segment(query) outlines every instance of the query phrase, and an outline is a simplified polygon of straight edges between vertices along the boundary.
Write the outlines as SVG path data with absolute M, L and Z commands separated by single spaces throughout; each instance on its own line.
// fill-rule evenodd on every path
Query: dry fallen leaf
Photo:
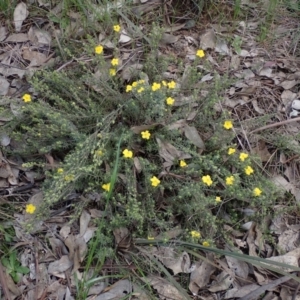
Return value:
M 196 146 L 202 150 L 206 149 L 204 143 L 197 130 L 195 127 L 191 127 L 187 125 L 184 128 L 184 132 L 186 137 Z
M 213 282 L 211 286 L 208 290 L 211 292 L 216 292 L 226 290 L 230 287 L 234 280 L 234 277 L 230 276 L 227 272 L 223 271 L 217 276 L 216 281 Z
M 9 35 L 7 39 L 4 41 L 7 42 L 20 43 L 27 42 L 29 39 L 28 34 L 22 33 L 14 33 L 16 34 Z
M 270 161 L 269 160 L 271 156 L 271 153 L 269 152 L 267 146 L 266 148 L 266 144 L 263 140 L 259 140 L 256 147 L 252 148 L 252 154 L 258 155 L 263 163 L 264 162 Z
M 151 285 L 157 292 L 159 296 L 159 299 L 168 300 L 183 300 L 185 299 L 176 288 L 165 279 L 160 277 L 154 276 L 150 276 L 142 278 L 142 280 Z
M 127 81 L 130 81 L 139 74 L 143 67 L 143 65 L 141 64 L 135 63 L 137 64 L 127 65 L 127 66 L 123 68 L 122 73 L 122 78 Z
M 198 290 L 205 288 L 210 281 L 210 279 L 211 275 L 215 272 L 216 268 L 209 261 L 213 259 L 213 257 L 210 253 L 209 255 L 208 253 L 207 260 L 203 260 L 202 262 L 197 262 L 191 274 L 190 279 L 189 288 L 193 295 L 198 295 Z
M 227 263 L 229 267 L 235 274 L 237 276 L 240 278 L 242 278 L 246 279 L 248 276 L 249 272 L 249 268 L 247 263 L 243 261 L 237 259 L 231 256 L 225 256 Z
M 129 280 L 125 279 L 123 280 L 117 281 L 116 283 L 106 288 L 104 293 L 103 293 L 96 297 L 97 300 L 124 299 L 124 297 L 128 297 L 129 294 L 132 293 L 133 288 L 132 284 Z
M 126 43 L 132 40 L 131 39 L 131 38 L 125 30 L 122 30 L 121 33 L 119 40 L 119 43 Z
M 0 76 L 0 95 L 3 96 L 7 95 L 9 88 L 10 84 L 9 86 L 9 83 L 4 77 Z
M 1 28 L 0 26 L 0 42 L 4 40 L 5 40 L 6 37 L 8 32 L 7 31 L 6 27 L 2 26 Z
M 14 11 L 14 20 L 15 28 L 16 32 L 19 32 L 21 29 L 23 22 L 27 17 L 29 13 L 27 7 L 25 3 L 21 2 L 16 6 L 16 7 Z
M 91 215 L 85 210 L 83 210 L 81 215 L 80 218 L 80 236 L 83 236 L 87 230 L 88 228 L 89 223 L 91 219 Z
M 40 66 L 41 65 L 46 61 L 47 57 L 45 54 L 36 51 L 32 51 L 29 49 L 24 49 L 22 54 L 23 58 L 30 61 L 30 63 L 28 67 Z
M 162 38 L 160 41 L 160 44 L 163 45 L 172 44 L 178 41 L 179 37 L 180 36 L 175 36 L 171 34 L 163 33 Z
M 204 50 L 210 49 L 214 49 L 216 45 L 216 37 L 215 33 L 213 29 L 209 29 L 211 30 L 208 30 L 203 34 L 200 36 L 200 48 Z
M 189 255 L 185 251 L 180 254 L 176 253 L 174 248 L 168 247 L 160 247 L 152 254 L 156 257 L 168 268 L 172 270 L 174 274 L 175 275 L 179 273 L 190 273 L 191 269 L 190 268 L 190 264 L 191 264 Z
M 58 260 L 50 263 L 48 267 L 48 273 L 57 277 L 61 278 L 65 278 L 65 274 L 64 272 L 69 269 L 72 265 L 73 264 L 71 260 L 69 259 L 68 255 L 64 255 Z

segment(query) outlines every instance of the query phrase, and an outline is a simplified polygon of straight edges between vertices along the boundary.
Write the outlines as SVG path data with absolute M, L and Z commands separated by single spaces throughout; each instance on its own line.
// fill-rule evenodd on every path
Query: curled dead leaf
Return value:
M 19 32 L 21 29 L 23 22 L 27 17 L 29 13 L 26 4 L 22 2 L 20 2 L 16 7 L 14 11 L 14 20 L 15 28 L 16 32 Z

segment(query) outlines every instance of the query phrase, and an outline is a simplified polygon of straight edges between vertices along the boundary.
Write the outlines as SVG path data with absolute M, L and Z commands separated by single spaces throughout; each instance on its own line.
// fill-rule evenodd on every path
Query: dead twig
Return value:
M 276 127 L 287 124 L 297 121 L 300 121 L 300 117 L 296 117 L 296 118 L 291 119 L 275 123 L 264 126 L 254 130 L 250 132 L 251 133 L 249 134 L 254 133 L 267 129 L 271 128 Z

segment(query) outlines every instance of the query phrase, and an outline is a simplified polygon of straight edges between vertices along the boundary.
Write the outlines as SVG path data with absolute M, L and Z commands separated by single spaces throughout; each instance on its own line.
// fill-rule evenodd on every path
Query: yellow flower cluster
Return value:
M 64 171 L 64 169 L 62 168 L 58 168 L 57 171 L 58 174 L 62 174 Z
M 74 180 L 75 179 L 74 175 L 66 175 L 64 178 L 65 181 L 70 182 Z
M 132 90 L 135 88 L 137 88 L 137 92 L 140 93 L 144 91 L 144 87 L 139 86 L 145 83 L 145 80 L 141 79 L 142 80 L 134 81 L 131 85 L 127 85 L 126 88 L 126 92 L 134 91 Z
M 190 232 L 190 233 L 192 237 L 193 238 L 197 239 L 201 237 L 201 233 L 198 231 L 193 230 L 193 231 Z

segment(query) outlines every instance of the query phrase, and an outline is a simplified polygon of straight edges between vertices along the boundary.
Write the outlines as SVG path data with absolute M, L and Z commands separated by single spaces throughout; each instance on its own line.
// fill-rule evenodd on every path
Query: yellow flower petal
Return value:
M 221 202 L 222 201 L 221 198 L 222 197 L 216 196 L 215 200 L 217 201 L 215 202 Z
M 190 233 L 193 239 L 194 238 L 200 238 L 201 237 L 201 233 L 198 231 L 193 230 L 193 231 L 190 232 Z
M 176 82 L 174 81 L 172 81 L 167 84 L 169 89 L 174 89 L 176 86 Z
M 120 32 L 121 28 L 120 25 L 116 24 L 118 25 L 114 25 L 113 28 L 115 32 Z
M 105 191 L 109 192 L 110 188 L 110 183 L 106 183 L 108 184 L 103 184 L 102 187 Z
M 233 184 L 235 180 L 234 176 L 229 176 L 227 177 L 226 178 L 226 185 L 233 185 Z
M 32 214 L 35 212 L 36 208 L 36 206 L 32 204 L 27 204 L 26 207 L 26 209 L 25 209 L 27 213 Z
M 209 247 L 210 246 L 209 242 L 205 241 L 201 244 L 205 247 Z
M 132 86 L 131 85 L 127 85 L 126 88 L 126 92 L 128 92 L 132 91 Z
M 160 89 L 161 88 L 161 84 L 159 83 L 154 82 L 154 84 L 153 82 L 151 89 L 152 87 L 152 91 L 156 91 Z
M 119 59 L 117 58 L 113 58 L 111 61 L 111 65 L 113 66 L 117 66 L 119 63 Z
M 210 175 L 205 175 L 207 176 L 203 176 L 202 179 L 203 183 L 204 183 L 208 186 L 212 185 L 213 181 L 211 179 Z
M 167 105 L 172 106 L 174 104 L 175 100 L 174 98 L 170 97 L 169 96 L 166 100 Z
M 239 157 L 241 161 L 245 161 L 245 159 L 247 159 L 249 155 L 247 153 L 243 153 L 242 151 L 242 154 L 241 152 Z
M 126 148 L 123 152 L 123 153 L 124 158 L 132 158 L 133 156 L 133 152 L 127 149 Z
M 101 45 L 97 45 L 95 48 L 95 53 L 98 54 L 102 54 L 103 52 L 103 46 Z
M 197 56 L 201 58 L 205 56 L 205 54 L 204 50 L 200 49 L 198 51 L 197 49 L 196 56 Z
M 252 175 L 250 174 L 254 173 L 254 171 L 251 166 L 247 166 L 245 169 L 245 173 L 248 175 Z
M 109 73 L 111 76 L 115 76 L 116 74 L 116 69 L 111 69 L 110 68 Z
M 179 164 L 181 168 L 182 166 L 182 168 L 187 166 L 186 162 L 184 160 L 180 160 L 180 164 Z
M 146 131 L 142 131 L 141 134 L 142 138 L 145 139 L 149 140 L 151 135 L 149 131 L 147 129 Z
M 29 94 L 24 94 L 22 98 L 24 102 L 31 102 L 31 95 Z
M 228 130 L 233 128 L 233 125 L 231 120 L 226 120 L 223 125 L 224 128 Z
M 262 194 L 262 190 L 258 188 L 254 188 L 253 192 L 254 196 L 258 197 L 259 196 Z
M 228 151 L 228 155 L 231 155 L 235 153 L 236 151 L 236 149 L 234 148 L 229 148 Z
M 149 180 L 151 181 L 151 185 L 154 187 L 158 186 L 160 184 L 160 180 L 155 176 L 154 176 Z

